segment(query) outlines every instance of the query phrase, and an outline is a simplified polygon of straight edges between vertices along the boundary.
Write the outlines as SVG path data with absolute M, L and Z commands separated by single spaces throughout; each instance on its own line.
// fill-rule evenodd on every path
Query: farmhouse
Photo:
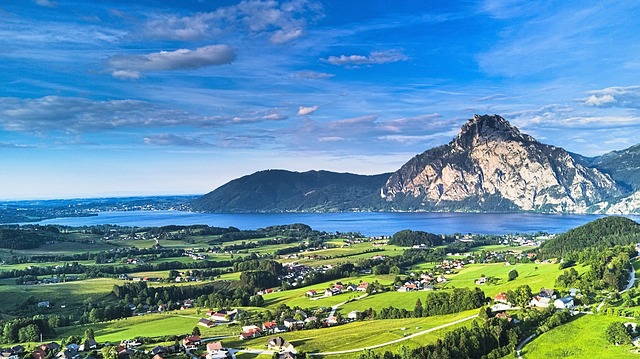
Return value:
M 549 307 L 550 303 L 552 303 L 552 299 L 548 297 L 536 296 L 534 296 L 530 302 L 529 305 L 533 307 L 542 307 L 544 308 Z
M 294 350 L 294 348 L 291 344 L 281 337 L 273 337 L 269 338 L 266 345 L 268 350 L 273 350 L 281 352 Z
M 228 351 L 224 348 L 223 347 L 221 342 L 219 341 L 215 341 L 217 342 L 211 342 L 207 344 L 206 349 L 207 347 L 207 352 L 206 359 L 222 359 L 227 358 Z
M 262 332 L 260 328 L 254 325 L 251 325 L 247 326 L 243 326 L 242 328 L 242 332 L 240 335 L 240 339 L 244 340 L 245 339 L 253 338 L 258 337 L 262 335 Z
M 496 294 L 494 298 L 494 301 L 497 302 L 508 303 L 505 292 L 501 292 L 497 294 Z
M 357 288 L 357 291 L 361 291 L 366 292 L 369 286 L 369 283 L 367 282 L 363 282 L 359 284 Z
M 572 297 L 568 296 L 567 297 L 559 298 L 554 300 L 553 304 L 555 308 L 560 309 L 570 309 L 574 307 L 574 301 Z
M 209 328 L 211 328 L 215 326 L 217 324 L 213 321 L 205 318 L 201 318 L 203 319 L 200 319 L 197 325 L 203 326 Z
M 188 350 L 197 350 L 201 343 L 201 339 L 200 336 L 188 336 L 190 337 L 185 337 L 182 342 L 183 346 Z

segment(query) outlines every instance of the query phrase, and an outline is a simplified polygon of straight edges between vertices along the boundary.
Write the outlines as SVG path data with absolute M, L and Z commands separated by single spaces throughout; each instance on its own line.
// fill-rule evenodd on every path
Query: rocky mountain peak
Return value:
M 432 149 L 414 157 L 391 176 L 381 191 L 381 196 L 394 207 L 429 210 L 441 210 L 460 209 L 476 211 L 512 211 L 516 210 L 550 212 L 585 212 L 592 205 L 604 199 L 619 196 L 623 191 L 609 176 L 579 163 L 565 150 L 538 142 L 532 137 L 522 133 L 499 115 L 476 115 L 462 126 L 459 134 L 449 144 Z
M 460 132 L 454 142 L 461 147 L 466 148 L 491 141 L 518 141 L 535 142 L 536 140 L 532 137 L 522 133 L 514 126 L 502 117 L 498 115 L 478 115 L 476 114 L 463 125 Z

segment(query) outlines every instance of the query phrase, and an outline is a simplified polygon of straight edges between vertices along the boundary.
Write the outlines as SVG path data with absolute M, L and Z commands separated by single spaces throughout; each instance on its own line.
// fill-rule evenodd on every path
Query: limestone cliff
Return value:
M 381 190 L 381 195 L 392 209 L 407 210 L 528 211 L 585 213 L 590 206 L 607 199 L 621 196 L 625 191 L 608 175 L 579 163 L 564 149 L 541 143 L 530 136 L 522 133 L 499 115 L 476 115 L 462 126 L 460 133 L 449 144 L 431 149 L 413 158 L 392 175 Z

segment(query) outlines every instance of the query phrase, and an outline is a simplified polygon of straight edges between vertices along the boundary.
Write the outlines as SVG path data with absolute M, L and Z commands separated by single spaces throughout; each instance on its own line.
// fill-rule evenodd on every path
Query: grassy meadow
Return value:
M 608 325 L 614 322 L 635 322 L 635 321 L 618 317 L 598 315 L 580 315 L 571 321 L 544 334 L 524 346 L 521 355 L 526 359 L 571 359 L 586 358 L 613 359 L 636 358 L 640 357 L 633 345 L 623 345 L 617 346 L 610 343 L 606 340 L 605 331 Z

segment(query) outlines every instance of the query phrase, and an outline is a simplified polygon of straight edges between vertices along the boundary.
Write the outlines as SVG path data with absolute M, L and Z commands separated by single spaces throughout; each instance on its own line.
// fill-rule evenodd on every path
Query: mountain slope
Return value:
M 544 258 L 556 257 L 560 257 L 568 252 L 579 251 L 592 247 L 599 248 L 608 248 L 617 245 L 624 245 L 636 243 L 640 240 L 640 224 L 630 219 L 622 217 L 613 216 L 598 219 L 581 226 L 577 227 L 548 240 L 541 246 L 540 251 Z
M 462 126 L 459 135 L 448 144 L 427 151 L 413 158 L 392 175 L 382 189 L 382 196 L 393 209 L 419 210 L 508 211 L 575 212 L 586 212 L 591 205 L 606 199 L 622 195 L 625 191 L 609 176 L 579 163 L 564 149 L 540 143 L 530 136 L 522 133 L 500 116 L 475 116 Z
M 639 144 L 623 150 L 610 152 L 598 157 L 591 159 L 591 165 L 604 173 L 608 174 L 616 181 L 621 184 L 626 186 L 635 191 L 640 190 L 640 144 Z
M 310 171 L 302 173 L 282 170 L 269 170 L 257 172 L 232 181 L 194 201 L 192 205 L 195 210 L 214 212 L 275 212 L 298 211 L 338 211 L 371 210 L 380 206 L 379 191 L 389 177 L 389 173 L 379 175 L 369 176 L 323 171 Z

